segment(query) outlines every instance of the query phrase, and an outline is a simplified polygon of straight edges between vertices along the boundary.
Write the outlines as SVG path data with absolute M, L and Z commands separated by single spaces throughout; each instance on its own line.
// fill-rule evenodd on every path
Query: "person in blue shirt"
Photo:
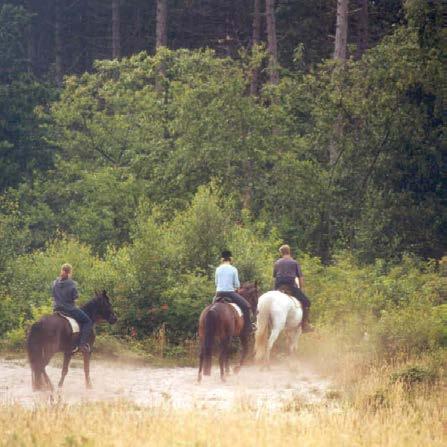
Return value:
M 215 300 L 223 299 L 234 303 L 241 308 L 244 320 L 244 327 L 241 335 L 247 336 L 251 332 L 250 309 L 250 303 L 235 291 L 240 287 L 237 268 L 232 265 L 232 253 L 226 249 L 221 255 L 221 265 L 216 269 L 215 273 L 216 295 Z

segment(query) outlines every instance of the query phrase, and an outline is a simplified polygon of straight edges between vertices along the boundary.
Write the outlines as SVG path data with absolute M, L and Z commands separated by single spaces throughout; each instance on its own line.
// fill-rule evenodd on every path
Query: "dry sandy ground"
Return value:
M 330 382 L 316 375 L 309 367 L 298 362 L 273 365 L 271 371 L 261 371 L 255 366 L 247 366 L 237 375 L 230 375 L 225 384 L 220 381 L 217 367 L 213 367 L 211 377 L 204 377 L 201 384 L 197 384 L 197 369 L 185 367 L 171 368 L 157 368 L 93 359 L 91 365 L 92 390 L 85 390 L 83 372 L 80 361 L 75 360 L 67 375 L 63 389 L 55 391 L 52 395 L 48 392 L 32 392 L 29 368 L 25 360 L 8 360 L 0 359 L 0 405 L 16 403 L 31 407 L 36 404 L 50 402 L 73 403 L 112 400 L 128 400 L 140 405 L 155 406 L 162 404 L 171 405 L 175 408 L 228 408 L 234 405 L 252 408 L 280 409 L 291 402 L 314 404 L 324 401 Z M 53 384 L 57 384 L 60 374 L 60 366 L 50 366 L 46 368 Z

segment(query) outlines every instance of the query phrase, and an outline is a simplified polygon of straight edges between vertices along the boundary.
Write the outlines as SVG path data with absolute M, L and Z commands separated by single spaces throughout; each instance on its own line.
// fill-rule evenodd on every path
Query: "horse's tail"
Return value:
M 204 350 L 204 375 L 210 375 L 211 371 L 212 355 L 214 341 L 214 337 L 216 330 L 216 328 L 218 317 L 216 310 L 212 306 L 208 311 L 205 316 L 205 320 L 204 327 L 205 325 Z
M 42 388 L 43 357 L 43 333 L 42 322 L 38 321 L 33 324 L 30 329 L 28 334 L 26 346 L 30 365 L 32 374 L 32 384 L 33 390 L 38 390 Z
M 270 312 L 271 300 L 264 301 L 258 304 L 258 308 L 257 325 L 257 329 L 255 335 L 255 359 L 260 360 L 264 359 L 266 353 L 269 334 Z

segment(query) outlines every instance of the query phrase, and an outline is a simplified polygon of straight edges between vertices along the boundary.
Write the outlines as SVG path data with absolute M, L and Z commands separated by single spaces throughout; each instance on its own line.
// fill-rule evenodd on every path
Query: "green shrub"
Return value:
M 182 275 L 177 279 L 179 280 L 162 294 L 165 299 L 165 315 L 164 319 L 168 336 L 170 340 L 178 342 L 185 338 L 190 338 L 197 335 L 199 316 L 203 309 L 212 302 L 215 290 L 214 283 L 204 275 L 197 272 Z
M 436 371 L 425 367 L 415 365 L 413 366 L 409 366 L 401 370 L 395 372 L 390 375 L 390 381 L 393 383 L 399 382 L 404 384 L 405 386 L 410 387 L 415 384 L 422 383 L 430 384 L 434 382 L 437 378 Z
M 2 344 L 4 349 L 14 351 L 23 351 L 25 348 L 26 335 L 27 333 L 23 323 L 17 327 L 7 332 L 3 340 Z
M 407 307 L 401 307 L 382 312 L 382 316 L 375 329 L 375 334 L 381 350 L 388 355 L 393 355 L 399 352 L 403 352 L 409 354 L 422 352 L 440 345 L 443 335 L 444 327 L 436 317 L 433 307 L 428 306 L 412 305 Z

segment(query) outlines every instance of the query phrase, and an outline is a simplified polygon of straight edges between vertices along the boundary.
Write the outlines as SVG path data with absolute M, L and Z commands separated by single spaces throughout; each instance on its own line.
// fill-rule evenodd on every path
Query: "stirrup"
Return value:
M 72 351 L 71 352 L 72 355 L 77 353 L 79 352 L 86 353 L 90 353 L 91 351 L 90 345 L 87 343 L 81 346 L 83 347 L 79 346 L 74 347 Z
M 79 350 L 84 353 L 91 353 L 91 349 L 89 343 L 85 343 L 85 344 L 79 347 Z

